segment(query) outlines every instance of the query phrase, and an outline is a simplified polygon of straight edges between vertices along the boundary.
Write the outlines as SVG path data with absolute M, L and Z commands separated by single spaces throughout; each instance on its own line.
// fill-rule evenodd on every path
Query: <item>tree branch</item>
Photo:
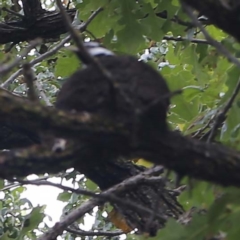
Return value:
M 39 94 L 40 99 L 44 101 L 42 102 L 44 102 L 46 106 L 52 107 L 53 105 L 50 101 L 48 97 L 46 95 L 44 90 L 42 86 L 42 84 L 39 79 L 36 79 L 35 83 L 34 81 L 34 84 Z
M 207 41 L 203 39 L 197 39 L 193 38 L 191 39 L 184 37 L 179 37 L 169 36 L 167 35 L 162 38 L 165 40 L 170 41 L 174 41 L 179 42 L 183 41 L 195 43 L 204 44 L 210 44 L 209 41 Z
M 62 41 L 47 52 L 29 62 L 30 65 L 33 66 L 38 63 L 53 55 L 59 51 L 59 49 L 63 48 L 65 43 L 69 42 L 71 38 L 71 36 L 67 36 L 67 37 L 62 40 Z M 86 22 L 80 25 L 77 29 L 82 32 L 84 32 L 95 17 L 99 14 L 100 10 L 101 9 L 99 9 L 92 13 L 92 14 Z M 7 88 L 18 76 L 22 74 L 22 69 L 20 69 L 17 71 L 8 78 L 5 82 L 1 84 L 1 88 Z
M 53 182 L 34 180 L 30 181 L 24 180 L 16 180 L 18 181 L 22 184 L 30 184 L 39 186 L 42 185 L 53 186 L 62 189 L 66 191 L 70 191 L 80 195 L 84 195 L 100 199 L 104 201 L 110 201 L 110 202 L 119 204 L 120 206 L 129 207 L 137 211 L 143 212 L 144 213 L 148 213 L 152 214 L 154 212 L 148 208 L 144 207 L 140 205 L 135 202 L 129 201 L 125 199 L 124 201 L 120 198 L 116 196 L 116 195 L 129 189 L 135 187 L 139 184 L 143 183 L 148 182 L 148 178 L 149 176 L 151 182 L 151 180 L 150 176 L 154 174 L 156 174 L 162 172 L 163 168 L 164 167 L 158 166 L 153 168 L 127 179 L 111 188 L 111 193 L 107 192 L 109 191 L 98 194 L 94 193 L 94 192 L 83 189 L 75 189 L 61 184 L 51 183 Z M 158 213 L 157 217 L 161 219 L 164 223 L 167 218 L 166 216 L 160 215 Z
M 18 119 L 16 122 L 23 121 L 29 128 L 38 131 L 42 131 L 56 134 L 56 136 L 63 137 L 67 137 L 81 139 L 82 137 L 86 137 L 86 131 L 88 136 L 90 132 L 109 135 L 114 134 L 119 131 L 125 136 L 129 134 L 123 127 L 121 124 L 115 125 L 106 119 L 102 119 L 98 116 L 93 114 L 84 113 L 74 114 L 70 114 L 66 112 L 60 111 L 56 109 L 51 109 L 41 105 L 37 103 L 33 103 L 25 99 L 21 99 L 6 91 L 0 89 L 0 112 L 1 120 L 3 120 L 15 122 L 15 118 Z
M 25 79 L 26 84 L 28 89 L 27 90 L 27 95 L 30 101 L 35 101 L 35 102 L 39 100 L 35 90 L 34 81 L 36 80 L 35 75 L 35 74 L 31 68 L 31 66 L 27 63 L 26 62 L 23 66 L 23 75 Z
M 93 181 L 103 190 L 118 184 L 118 188 L 119 192 L 117 198 L 113 196 L 105 196 L 113 205 L 116 212 L 126 220 L 131 229 L 137 228 L 139 232 L 148 232 L 154 236 L 156 231 L 164 226 L 164 220 L 158 216 L 163 216 L 177 218 L 183 213 L 183 209 L 177 201 L 176 197 L 178 193 L 174 190 L 169 190 L 165 188 L 165 180 L 157 175 L 164 170 L 160 166 L 146 172 L 144 167 L 137 166 L 128 161 L 120 159 L 115 159 L 111 154 L 111 149 L 108 147 L 108 155 L 102 157 L 101 150 L 106 148 L 106 146 L 99 146 L 99 150 L 92 145 L 86 146 L 86 144 L 76 141 L 74 146 L 67 146 L 63 152 L 54 153 L 48 143 L 44 147 L 36 146 L 28 149 L 11 151 L 3 153 L 0 159 L 0 177 L 27 176 L 32 172 L 39 174 L 47 172 L 50 173 L 55 173 L 72 167 Z M 61 188 L 66 191 L 70 191 L 79 194 L 84 194 L 88 196 L 97 197 L 95 193 L 82 189 L 75 189 L 53 183 L 38 181 L 24 181 L 16 179 L 20 182 L 24 184 L 49 185 Z M 126 187 L 124 180 L 136 175 L 137 183 L 135 178 L 128 182 Z M 149 229 L 145 227 L 151 217 L 153 223 Z M 141 206 L 147 206 L 148 210 L 146 212 Z M 156 213 L 156 208 L 160 211 Z
M 16 122 L 24 122 L 31 129 L 37 130 L 43 133 L 51 133 L 58 137 L 66 137 L 78 139 L 77 141 L 88 142 L 90 148 L 108 149 L 107 155 L 102 155 L 101 162 L 106 158 L 116 159 L 119 155 L 126 158 L 144 158 L 149 160 L 158 164 L 162 164 L 169 168 L 174 170 L 182 175 L 187 175 L 196 178 L 215 182 L 224 185 L 240 186 L 240 153 L 229 149 L 219 144 L 211 144 L 198 141 L 181 136 L 179 133 L 169 131 L 165 134 L 155 135 L 144 138 L 138 139 L 139 145 L 133 147 L 131 140 L 132 133 L 123 125 L 117 125 L 106 119 L 101 119 L 97 116 L 89 114 L 71 114 L 47 108 L 38 104 L 22 100 L 6 92 L 0 91 L 0 115 L 1 119 Z M 8 155 L 11 156 L 11 151 Z
M 140 174 L 126 180 L 119 184 L 114 186 L 108 190 L 104 191 L 100 194 L 94 194 L 95 199 L 92 199 L 87 202 L 84 203 L 79 207 L 75 210 L 74 210 L 70 213 L 62 220 L 60 222 L 56 223 L 54 227 L 53 227 L 38 239 L 39 240 L 50 240 L 55 238 L 61 234 L 70 225 L 80 218 L 83 217 L 84 214 L 88 212 L 93 208 L 98 205 L 100 205 L 109 200 L 115 202 L 119 200 L 114 195 L 121 192 L 129 186 L 128 184 L 132 185 L 132 184 L 136 185 L 137 182 L 142 180 L 146 176 L 144 175 L 152 174 L 158 172 L 162 170 L 162 168 L 158 166 Z M 152 211 L 148 209 L 144 208 L 141 207 L 132 202 L 130 203 L 121 199 L 118 203 L 123 204 L 130 206 L 131 204 L 131 208 L 134 209 L 148 212 L 148 213 L 152 214 Z M 164 220 L 163 216 L 159 215 L 157 216 L 161 218 Z
M 185 3 L 195 9 L 203 15 L 207 17 L 208 17 L 212 24 L 223 30 L 234 37 L 239 41 L 240 41 L 240 30 L 239 32 L 238 27 L 240 24 L 240 20 L 239 15 L 240 5 L 235 0 L 236 4 L 234 6 L 234 4 L 230 7 L 225 7 L 227 6 L 223 4 L 222 5 L 223 1 L 199 0 L 180 0 L 184 3 Z
M 122 231 L 85 231 L 78 229 L 80 230 L 73 229 L 69 227 L 66 230 L 67 232 L 78 235 L 79 236 L 98 236 L 111 237 L 118 236 L 124 234 L 124 232 Z
M 166 167 L 175 171 L 181 176 L 188 176 L 207 181 L 211 181 L 226 186 L 235 186 L 240 187 L 240 178 L 239 174 L 240 168 L 240 153 L 230 149 L 220 144 L 208 143 L 203 142 L 182 136 L 177 132 L 169 132 L 163 136 L 159 136 L 157 140 L 151 140 L 151 143 L 142 143 L 143 145 L 139 153 L 141 157 L 158 164 L 162 164 Z
M 41 44 L 42 40 L 41 39 L 37 39 L 35 40 L 31 42 L 30 42 L 29 46 L 20 53 L 19 56 L 16 57 L 12 63 L 5 64 L 0 66 L 0 75 L 3 75 L 9 72 L 10 71 L 19 64 L 22 59 L 27 56 L 30 51 L 34 48 L 40 44 Z

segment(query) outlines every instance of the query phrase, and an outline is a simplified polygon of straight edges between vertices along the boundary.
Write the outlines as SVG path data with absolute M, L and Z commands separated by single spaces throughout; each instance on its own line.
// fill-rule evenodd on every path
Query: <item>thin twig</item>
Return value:
M 209 43 L 210 44 L 215 47 L 217 51 L 227 58 L 230 62 L 234 63 L 239 69 L 240 67 L 240 61 L 235 57 L 220 43 L 211 37 L 202 25 L 198 20 L 196 16 L 193 13 L 192 9 L 186 4 L 182 1 L 181 0 L 182 6 L 183 8 L 188 15 L 191 19 L 195 26 L 199 27 L 199 28 Z M 208 137 L 207 142 L 211 142 L 213 139 L 215 135 L 217 130 L 221 124 L 226 118 L 227 113 L 231 107 L 236 97 L 240 90 L 240 77 L 234 91 L 232 95 L 223 109 L 219 111 L 214 120 L 214 123 L 210 133 Z
M 182 89 L 178 89 L 176 90 L 171 92 L 163 95 L 164 96 L 161 96 L 155 100 L 141 111 L 139 111 L 138 115 L 145 115 L 143 114 L 151 110 L 152 109 L 153 109 L 160 103 L 166 99 L 169 99 L 177 95 L 182 94 L 183 90 Z
M 4 7 L 0 9 L 2 10 L 9 13 L 22 19 L 26 18 L 25 17 L 25 16 L 16 12 L 6 8 L 7 7 Z
M 109 196 L 111 199 L 114 193 L 115 194 L 123 190 L 121 186 L 125 186 L 126 189 L 127 184 L 132 184 L 131 181 L 137 182 L 141 179 L 142 179 L 144 175 L 152 174 L 163 171 L 161 166 L 157 166 L 142 173 L 138 175 L 134 176 L 111 188 L 97 195 L 93 194 L 96 198 L 91 199 L 88 201 L 82 204 L 76 209 L 71 212 L 63 219 L 59 222 L 54 225 L 53 227 L 40 237 L 39 236 L 38 240 L 49 240 L 54 239 L 64 231 L 70 225 L 80 218 L 86 213 L 88 212 L 96 206 L 101 204 L 104 202 L 109 200 Z M 152 211 L 148 209 L 144 208 L 141 209 L 145 211 L 143 212 L 150 214 L 152 213 Z M 117 204 L 125 204 L 125 200 L 120 199 L 121 201 Z M 132 207 L 134 206 L 138 206 L 134 203 L 133 202 L 131 208 L 133 209 L 137 209 Z M 159 217 L 165 221 L 166 219 L 161 216 L 157 215 Z M 116 201 L 116 196 L 115 199 Z
M 206 44 L 210 44 L 209 42 L 203 39 L 198 39 L 192 38 L 192 39 L 184 37 L 180 37 L 179 35 L 179 37 L 169 36 L 164 36 L 163 39 L 169 41 L 174 41 L 178 42 L 182 41 L 186 41 L 194 43 Z
M 71 228 L 67 228 L 66 230 L 67 232 L 81 236 L 100 236 L 111 237 L 118 236 L 124 234 L 124 232 L 120 231 L 95 231 L 97 232 L 91 231 L 77 230 Z
M 71 37 L 72 36 L 67 36 L 58 44 L 50 50 L 47 52 L 29 62 L 30 65 L 33 66 L 38 63 L 53 55 L 59 51 L 66 43 L 70 41 Z M 101 9 L 99 9 L 92 13 L 92 14 L 86 22 L 81 24 L 77 29 L 82 32 L 85 31 L 87 27 L 91 22 L 101 11 Z M 0 87 L 3 88 L 8 88 L 8 87 L 16 78 L 22 74 L 22 69 L 20 69 L 13 74 L 3 83 L 2 83 Z
M 92 197 L 97 198 L 104 201 L 109 201 L 118 204 L 122 206 L 129 207 L 136 210 L 137 211 L 145 213 L 152 214 L 152 210 L 149 209 L 137 204 L 130 201 L 124 201 L 123 202 L 121 198 L 115 196 L 117 193 L 125 191 L 131 187 L 135 186 L 140 183 L 143 182 L 148 182 L 148 176 L 156 174 L 162 172 L 163 168 L 164 167 L 158 166 L 155 167 L 137 175 L 125 180 L 119 184 L 111 188 L 112 190 L 108 192 L 110 189 L 99 194 L 83 189 L 76 189 L 60 184 L 54 183 L 47 181 L 41 181 L 35 180 L 31 181 L 27 180 L 16 180 L 18 181 L 22 184 L 30 184 L 40 186 L 40 185 L 44 185 L 56 187 L 61 189 L 65 191 L 69 191 L 80 195 L 84 195 Z M 164 221 L 166 220 L 166 217 L 158 214 L 157 216 Z
M 220 126 L 226 118 L 227 113 L 230 109 L 240 90 L 240 77 L 235 88 L 233 92 L 231 97 L 229 99 L 224 108 L 218 112 L 217 117 L 216 115 L 215 120 L 209 136 L 207 140 L 207 142 L 211 142 L 213 139 L 215 135 L 215 133 Z
M 67 28 L 68 32 L 69 32 L 71 37 L 76 44 L 78 49 L 79 49 L 89 62 L 93 62 L 94 61 L 88 52 L 85 48 L 82 41 L 81 41 L 80 37 L 76 31 L 73 27 L 71 23 L 71 21 L 62 4 L 61 0 L 56 0 L 57 4 L 58 7 L 61 13 L 63 19 Z
M 65 229 L 67 229 L 69 225 L 70 225 L 79 219 L 84 216 L 84 214 L 90 211 L 96 206 L 102 203 L 103 202 L 99 199 L 94 198 L 87 201 L 82 204 L 78 208 L 74 210 L 65 217 L 60 221 L 58 222 L 50 229 L 37 239 L 38 240 L 52 240 L 57 238 L 57 236 L 61 235 Z
M 28 98 L 32 101 L 38 101 L 38 95 L 36 93 L 34 85 L 34 82 L 36 79 L 35 75 L 32 69 L 31 68 L 30 64 L 26 63 L 23 66 L 23 73 L 28 90 L 27 88 L 27 94 Z
M 92 63 L 96 66 L 102 70 L 102 66 L 99 66 L 99 65 L 95 60 L 89 53 L 85 48 L 82 40 L 76 31 L 73 27 L 71 23 L 71 21 L 62 4 L 61 0 L 56 0 L 58 7 L 62 15 L 62 17 L 68 30 L 68 31 L 70 34 L 77 47 L 82 53 L 90 63 Z M 101 7 L 99 10 L 103 10 Z
M 47 106 L 53 106 L 53 105 L 50 101 L 48 97 L 46 95 L 43 88 L 42 87 L 41 82 L 40 84 L 39 79 L 36 79 L 35 83 L 34 81 L 35 86 L 39 93 L 39 95 L 46 105 Z
M 16 57 L 12 63 L 6 64 L 0 66 L 0 75 L 2 75 L 6 74 L 19 64 L 22 59 L 27 56 L 30 51 L 37 46 L 42 43 L 42 41 L 41 39 L 37 39 L 35 40 L 30 42 L 30 43 L 27 47 L 27 48 L 22 51 L 19 55 L 19 56 Z
M 64 44 L 68 42 L 71 38 L 72 37 L 68 36 L 65 38 L 58 44 L 49 51 L 43 54 L 29 62 L 30 65 L 33 66 L 38 63 L 53 55 L 59 51 L 63 46 L 64 48 Z M 17 71 L 8 78 L 5 82 L 1 84 L 1 88 L 8 88 L 8 87 L 18 76 L 22 74 L 22 69 L 20 69 Z
M 180 25 L 187 27 L 187 29 L 190 29 L 194 27 L 192 23 L 190 22 L 184 21 L 181 19 L 176 15 L 175 15 L 169 20 Z M 156 16 L 164 19 L 168 19 L 168 15 L 166 11 L 164 11 L 156 13 Z M 207 25 L 211 24 L 211 22 L 205 19 L 201 20 L 204 21 L 204 24 L 209 24 Z M 145 17 L 148 16 L 147 14 Z
M 13 95 L 13 96 L 18 98 L 21 99 L 26 99 L 28 98 L 24 96 L 15 92 L 12 92 L 6 89 L 2 89 L 0 86 L 0 93 L 2 91 L 3 92 L 4 90 L 5 93 Z
M 10 189 L 21 186 L 22 184 L 18 182 L 19 183 L 15 183 L 16 180 L 14 179 L 10 180 L 13 182 L 9 184 L 8 185 L 1 189 L 0 190 L 1 191 L 9 190 Z M 40 178 L 36 179 L 39 181 L 41 181 L 46 180 L 52 176 L 45 176 Z

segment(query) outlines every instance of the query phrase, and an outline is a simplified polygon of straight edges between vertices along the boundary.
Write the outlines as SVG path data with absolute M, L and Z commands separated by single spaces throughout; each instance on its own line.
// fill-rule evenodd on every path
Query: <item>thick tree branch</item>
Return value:
M 28 18 L 26 17 L 18 21 L 14 21 L 5 23 L 0 23 L 0 34 L 1 32 L 0 44 L 4 44 L 13 42 L 17 43 L 28 40 L 32 40 L 38 37 L 45 39 L 58 39 L 61 34 L 66 33 L 66 28 L 62 20 L 60 12 L 49 12 L 45 11 L 40 14 L 34 16 L 34 21 L 32 17 Z M 75 9 L 71 9 L 67 11 L 72 20 L 74 18 L 76 11 Z
M 71 38 L 71 36 L 67 36 L 67 37 L 62 40 L 62 41 L 47 52 L 29 62 L 30 65 L 33 66 L 38 63 L 49 57 L 53 55 L 59 51 L 59 49 L 63 48 L 65 43 L 69 42 Z M 78 29 L 79 31 L 84 32 L 92 21 L 99 13 L 102 10 L 100 9 L 99 9 L 92 13 L 88 20 L 79 26 Z M 22 74 L 22 69 L 19 69 L 13 74 L 3 83 L 1 85 L 2 88 L 7 88 L 18 76 Z
M 52 151 L 50 143 L 49 149 L 45 146 L 34 146 L 24 149 L 8 151 L 0 153 L 0 178 L 10 179 L 14 177 L 25 177 L 32 173 L 39 174 L 49 173 L 50 174 L 55 174 L 61 171 L 74 166 L 74 161 L 79 160 L 77 156 L 77 151 L 70 146 L 66 148 L 64 152 L 59 152 L 57 153 Z
M 182 136 L 177 132 L 170 132 L 164 136 L 159 136 L 158 140 L 154 140 L 146 146 L 146 141 L 142 149 L 148 149 L 148 151 L 142 152 L 142 156 L 156 163 L 161 164 L 170 169 L 174 170 L 182 176 L 188 176 L 203 180 L 210 181 L 226 186 L 236 186 L 240 187 L 240 178 L 239 174 L 240 168 L 240 153 L 223 146 L 222 144 L 207 143 Z
M 73 167 L 80 172 L 93 181 L 103 190 L 110 188 L 114 185 L 118 185 L 118 189 L 119 193 L 116 192 L 118 198 L 111 196 L 106 196 L 108 201 L 112 203 L 116 212 L 126 219 L 128 225 L 133 229 L 137 228 L 139 232 L 149 232 L 154 236 L 156 231 L 164 226 L 165 220 L 160 217 L 162 216 L 178 218 L 184 211 L 177 201 L 176 197 L 178 193 L 173 190 L 169 190 L 165 188 L 165 179 L 158 176 L 164 169 L 160 166 L 154 168 L 145 172 L 146 168 L 132 164 L 134 163 L 124 160 L 117 160 L 112 161 L 107 159 L 102 159 L 99 153 L 90 145 L 87 150 L 85 144 L 76 143 L 75 148 L 68 148 L 62 153 L 57 154 L 43 147 L 33 148 L 19 151 L 14 155 L 15 159 L 6 159 L 6 162 L 2 162 L 1 167 L 0 176 L 23 176 L 29 174 L 30 169 L 37 174 L 46 172 L 53 173 Z M 59 184 L 38 180 L 30 181 L 16 180 L 23 184 L 50 185 L 68 191 L 93 197 L 101 197 L 92 192 L 84 189 L 75 189 Z M 146 225 L 152 217 L 153 223 L 150 228 L 146 228 Z M 11 154 L 5 153 L 9 156 L 13 156 L 14 152 Z M 125 185 L 125 180 L 130 178 Z M 148 212 L 153 210 L 155 214 Z M 158 214 L 155 209 L 159 209 Z M 91 154 L 94 150 L 95 154 Z
M 0 112 L 1 120 L 5 120 L 11 122 L 16 122 L 22 121 L 31 129 L 36 131 L 40 131 L 44 130 L 45 133 L 53 133 L 60 137 L 81 138 L 79 139 L 86 137 L 86 131 L 88 136 L 90 132 L 96 133 L 111 134 L 115 134 L 119 131 L 124 135 L 128 134 L 120 123 L 117 127 L 109 121 L 105 119 L 104 120 L 97 116 L 86 113 L 78 114 L 72 114 L 54 109 L 48 108 L 36 103 L 32 103 L 25 99 L 21 99 L 3 90 L 0 90 Z M 18 119 L 17 121 L 14 119 Z
M 34 104 L 28 101 L 22 101 L 6 92 L 0 92 L 0 119 L 18 122 L 25 122 L 30 128 L 47 133 L 51 133 L 59 137 L 68 137 L 77 139 L 88 144 L 88 148 L 93 149 L 98 149 L 100 155 L 102 156 L 101 161 L 107 158 L 115 159 L 119 156 L 123 156 L 129 159 L 130 157 L 137 158 L 143 157 L 158 164 L 162 164 L 169 168 L 174 170 L 182 175 L 186 175 L 200 179 L 211 181 L 224 185 L 240 186 L 240 153 L 225 147 L 219 144 L 209 144 L 184 137 L 176 132 L 168 132 L 162 136 L 161 133 L 155 133 L 155 135 L 139 139 L 139 146 L 133 147 L 131 143 L 131 132 L 125 127 L 121 125 L 116 125 L 105 119 L 103 120 L 96 116 L 88 114 L 71 114 L 44 107 L 38 104 Z M 107 152 L 99 150 L 108 148 Z M 1 155 L 2 157 L 1 161 L 4 161 L 5 156 Z M 9 152 L 7 157 L 11 156 L 11 152 Z

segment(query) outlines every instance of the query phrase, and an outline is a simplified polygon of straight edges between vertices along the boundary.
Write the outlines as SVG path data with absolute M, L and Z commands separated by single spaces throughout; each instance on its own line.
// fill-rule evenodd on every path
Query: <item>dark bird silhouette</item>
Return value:
M 57 97 L 56 107 L 65 111 L 80 112 L 87 112 L 97 114 L 104 119 L 110 119 L 124 124 L 131 129 L 136 130 L 137 138 L 147 138 L 149 134 L 154 135 L 157 131 L 161 134 L 168 133 L 167 129 L 166 117 L 169 104 L 170 93 L 166 83 L 162 76 L 155 70 L 144 62 L 140 62 L 135 58 L 131 56 L 119 56 L 115 55 L 110 51 L 100 46 L 98 43 L 91 42 L 85 44 L 86 51 L 100 63 L 100 66 L 92 61 L 81 51 L 76 52 L 79 58 L 85 64 L 84 68 L 77 71 L 64 83 Z M 120 182 L 145 170 L 145 168 L 134 165 L 132 162 L 125 160 L 131 151 L 128 143 L 129 139 L 125 139 L 118 136 L 112 136 L 100 135 L 87 140 L 82 139 L 77 144 L 82 147 L 78 154 L 79 160 L 75 163 L 74 168 L 96 183 L 102 189 L 106 189 Z M 159 182 L 154 185 L 144 185 L 138 184 L 135 188 L 122 193 L 118 196 L 126 201 L 130 201 L 144 206 L 155 211 L 157 207 L 161 214 L 177 218 L 182 213 L 182 209 L 174 197 L 165 190 Z M 123 229 L 123 219 L 126 224 L 128 231 L 137 228 L 140 233 L 147 233 L 152 236 L 155 236 L 158 229 L 163 227 L 165 222 L 152 215 L 139 213 L 128 208 L 114 204 L 114 210 L 121 219 L 121 225 L 118 226 L 116 219 L 111 219 L 116 226 Z M 179 210 L 173 212 L 166 203 L 168 198 L 173 204 L 174 208 Z M 124 160 L 120 157 L 124 155 Z
M 90 62 L 82 52 L 77 52 L 78 56 L 86 66 L 82 69 L 74 73 L 63 85 L 57 97 L 56 107 L 63 110 L 80 112 L 85 111 L 91 113 L 99 114 L 102 118 L 106 117 L 122 123 L 128 124 L 132 127 L 138 123 L 139 130 L 143 127 L 148 130 L 159 131 L 165 132 L 167 128 L 166 118 L 169 102 L 169 90 L 164 79 L 159 73 L 146 63 L 138 61 L 135 57 L 126 55 L 120 56 L 115 55 L 110 51 L 94 42 L 85 43 L 85 47 L 91 56 L 101 63 L 100 69 Z M 108 78 L 103 72 L 106 71 L 111 74 Z

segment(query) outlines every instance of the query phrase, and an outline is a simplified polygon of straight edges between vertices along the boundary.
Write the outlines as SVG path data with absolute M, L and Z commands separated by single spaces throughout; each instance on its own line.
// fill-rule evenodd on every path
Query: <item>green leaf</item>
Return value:
M 9 237 L 9 232 L 5 232 L 1 237 L 0 235 L 0 239 L 3 240 L 11 240 L 13 239 Z
M 89 31 L 93 33 L 95 37 L 100 38 L 105 37 L 106 34 L 112 30 L 116 31 L 119 29 L 120 29 L 117 23 L 120 18 L 120 16 L 112 13 L 114 12 L 111 11 L 110 13 L 111 8 L 108 8 L 104 11 L 100 12 L 97 16 L 91 23 L 88 28 Z M 111 21 L 108 20 L 111 19 Z
M 73 193 L 72 192 L 69 202 L 70 204 L 74 204 L 78 201 L 79 197 L 79 194 Z
M 145 42 L 143 36 L 143 31 L 144 29 L 142 25 L 137 21 L 133 10 L 134 10 L 136 6 L 139 7 L 134 1 L 122 0 L 118 3 L 120 4 L 122 14 L 120 19 L 118 22 L 120 26 L 122 26 L 121 30 L 117 31 L 118 45 L 119 49 L 121 49 L 121 51 L 126 52 L 129 54 L 137 53 L 137 51 L 143 48 Z M 130 38 L 129 33 L 131 33 L 131 37 Z
M 162 39 L 164 35 L 164 33 L 161 29 L 162 26 L 166 20 L 161 18 L 157 17 L 150 3 L 147 4 L 143 4 L 143 8 L 145 12 L 145 16 L 146 14 L 147 16 L 141 19 L 140 22 L 143 28 L 144 34 L 151 38 L 151 40 L 161 41 L 159 40 Z M 149 27 L 150 26 L 152 27 Z
M 40 223 L 42 222 L 45 215 L 43 212 L 44 207 L 35 207 L 31 212 L 31 213 L 26 216 L 22 226 L 21 234 L 19 235 L 23 236 L 28 232 L 37 228 Z
M 203 91 L 203 89 L 201 87 L 197 86 L 187 86 L 181 89 L 183 89 L 183 95 L 187 101 L 190 101 L 196 97 L 198 97 Z
M 180 202 L 184 207 L 187 210 L 191 209 L 193 207 L 208 208 L 213 202 L 215 198 L 215 196 L 213 192 L 213 186 L 210 184 L 206 182 L 200 181 L 195 181 L 192 183 L 193 187 L 192 189 L 188 191 L 184 191 L 179 197 L 179 200 Z M 185 178 L 184 183 L 188 184 L 189 182 L 188 178 Z
M 69 52 L 65 54 L 61 54 L 58 59 L 57 62 L 55 69 L 55 74 L 58 78 L 58 76 L 65 77 L 70 75 L 78 69 L 80 65 L 80 61 L 79 60 L 75 55 L 75 54 Z
M 187 121 L 191 121 L 198 113 L 198 105 L 199 103 L 197 99 L 196 100 L 194 99 L 190 102 L 186 100 L 180 95 L 178 96 L 174 96 L 176 97 L 172 98 L 172 103 L 176 106 L 172 108 L 171 111 L 179 115 L 179 117 Z
M 226 37 L 227 36 L 226 33 L 224 33 L 221 29 L 214 27 L 216 26 L 210 25 L 206 27 L 206 29 L 211 36 L 218 41 L 220 41 Z
M 85 183 L 86 188 L 91 191 L 96 191 L 98 187 L 94 182 L 88 179 L 87 179 Z
M 59 193 L 57 199 L 58 200 L 64 202 L 69 202 L 70 199 L 72 194 L 68 192 L 61 192 L 63 193 Z
M 160 240 L 158 239 L 165 240 L 172 240 L 187 239 L 185 238 L 186 233 L 184 233 L 184 228 L 181 224 L 176 222 L 176 220 L 170 219 L 167 223 L 165 227 L 166 228 L 161 229 L 158 233 L 156 237 L 150 238 L 148 239 L 155 240 Z M 144 237 L 139 238 L 143 240 L 144 240 Z M 173 230 L 174 228 L 174 232 Z
M 0 179 L 0 190 L 4 188 L 5 184 L 4 185 L 4 180 Z

